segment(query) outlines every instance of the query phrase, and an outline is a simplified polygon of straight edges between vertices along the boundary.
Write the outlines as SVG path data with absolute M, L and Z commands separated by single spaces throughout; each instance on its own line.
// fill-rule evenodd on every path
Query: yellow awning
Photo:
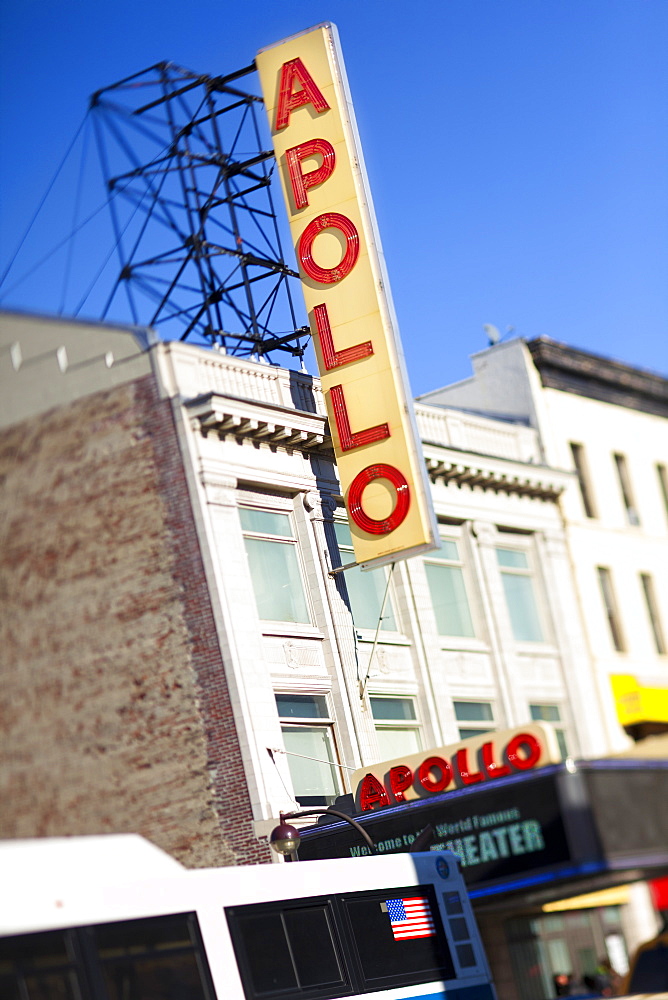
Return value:
M 548 913 L 561 911 L 617 905 L 622 905 L 628 902 L 630 890 L 628 884 L 565 899 L 542 905 L 542 911 Z

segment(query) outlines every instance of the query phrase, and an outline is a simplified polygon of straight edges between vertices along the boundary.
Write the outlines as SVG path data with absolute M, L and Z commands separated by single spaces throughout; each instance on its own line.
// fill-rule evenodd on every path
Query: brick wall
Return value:
M 0 435 L 0 725 L 4 734 L 0 754 L 0 838 L 138 831 L 190 867 L 269 861 L 268 848 L 253 837 L 250 806 L 169 400 L 158 400 L 152 375 L 122 386 L 91 395 L 9 428 Z

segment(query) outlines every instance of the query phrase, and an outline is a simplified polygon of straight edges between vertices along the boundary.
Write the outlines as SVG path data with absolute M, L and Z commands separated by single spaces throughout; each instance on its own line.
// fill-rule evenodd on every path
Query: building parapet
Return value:
M 426 443 L 456 448 L 467 452 L 500 457 L 514 461 L 539 463 L 541 459 L 537 433 L 534 429 L 524 424 L 498 420 L 470 413 L 457 409 L 416 403 L 415 412 L 421 439 Z

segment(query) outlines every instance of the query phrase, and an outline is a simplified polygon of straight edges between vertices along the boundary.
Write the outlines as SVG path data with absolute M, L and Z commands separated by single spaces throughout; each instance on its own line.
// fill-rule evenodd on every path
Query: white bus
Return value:
M 327 1000 L 341 997 L 377 1000 L 496 1000 L 487 964 L 455 855 L 444 852 L 189 870 L 140 837 L 123 835 L 5 842 L 0 843 L 0 997 L 4 1000 Z

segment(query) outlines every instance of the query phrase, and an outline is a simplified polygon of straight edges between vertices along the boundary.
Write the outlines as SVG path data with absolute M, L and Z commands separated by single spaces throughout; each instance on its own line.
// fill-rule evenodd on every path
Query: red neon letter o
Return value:
M 418 771 L 418 779 L 423 788 L 427 791 L 433 793 L 442 791 L 452 782 L 452 771 L 449 763 L 443 759 L 438 757 L 428 757 L 420 765 Z M 431 779 L 431 769 L 436 768 L 441 772 L 440 777 L 435 780 Z
M 348 496 L 348 508 L 350 516 L 360 529 L 370 534 L 381 535 L 388 534 L 397 528 L 404 520 L 408 512 L 410 504 L 410 489 L 408 483 L 402 473 L 394 467 L 383 463 L 365 467 L 354 479 L 349 489 Z M 364 489 L 372 481 L 381 478 L 385 478 L 393 485 L 396 491 L 396 502 L 393 511 L 387 518 L 380 520 L 369 517 L 363 509 L 361 500 Z
M 538 739 L 532 734 L 528 733 L 521 733 L 511 739 L 506 749 L 506 758 L 509 763 L 519 770 L 528 770 L 535 766 L 540 760 L 542 753 L 542 746 Z M 526 758 L 520 757 L 518 752 L 521 746 L 528 750 L 528 755 Z
M 298 247 L 298 257 L 306 274 L 314 281 L 324 284 L 331 284 L 339 282 L 352 270 L 358 259 L 360 247 L 359 236 L 354 224 L 344 215 L 332 212 L 323 214 L 313 219 L 308 225 L 300 237 Z M 346 237 L 346 249 L 340 264 L 330 269 L 320 267 L 314 260 L 312 254 L 312 249 L 315 238 L 324 230 L 329 228 L 337 229 Z

